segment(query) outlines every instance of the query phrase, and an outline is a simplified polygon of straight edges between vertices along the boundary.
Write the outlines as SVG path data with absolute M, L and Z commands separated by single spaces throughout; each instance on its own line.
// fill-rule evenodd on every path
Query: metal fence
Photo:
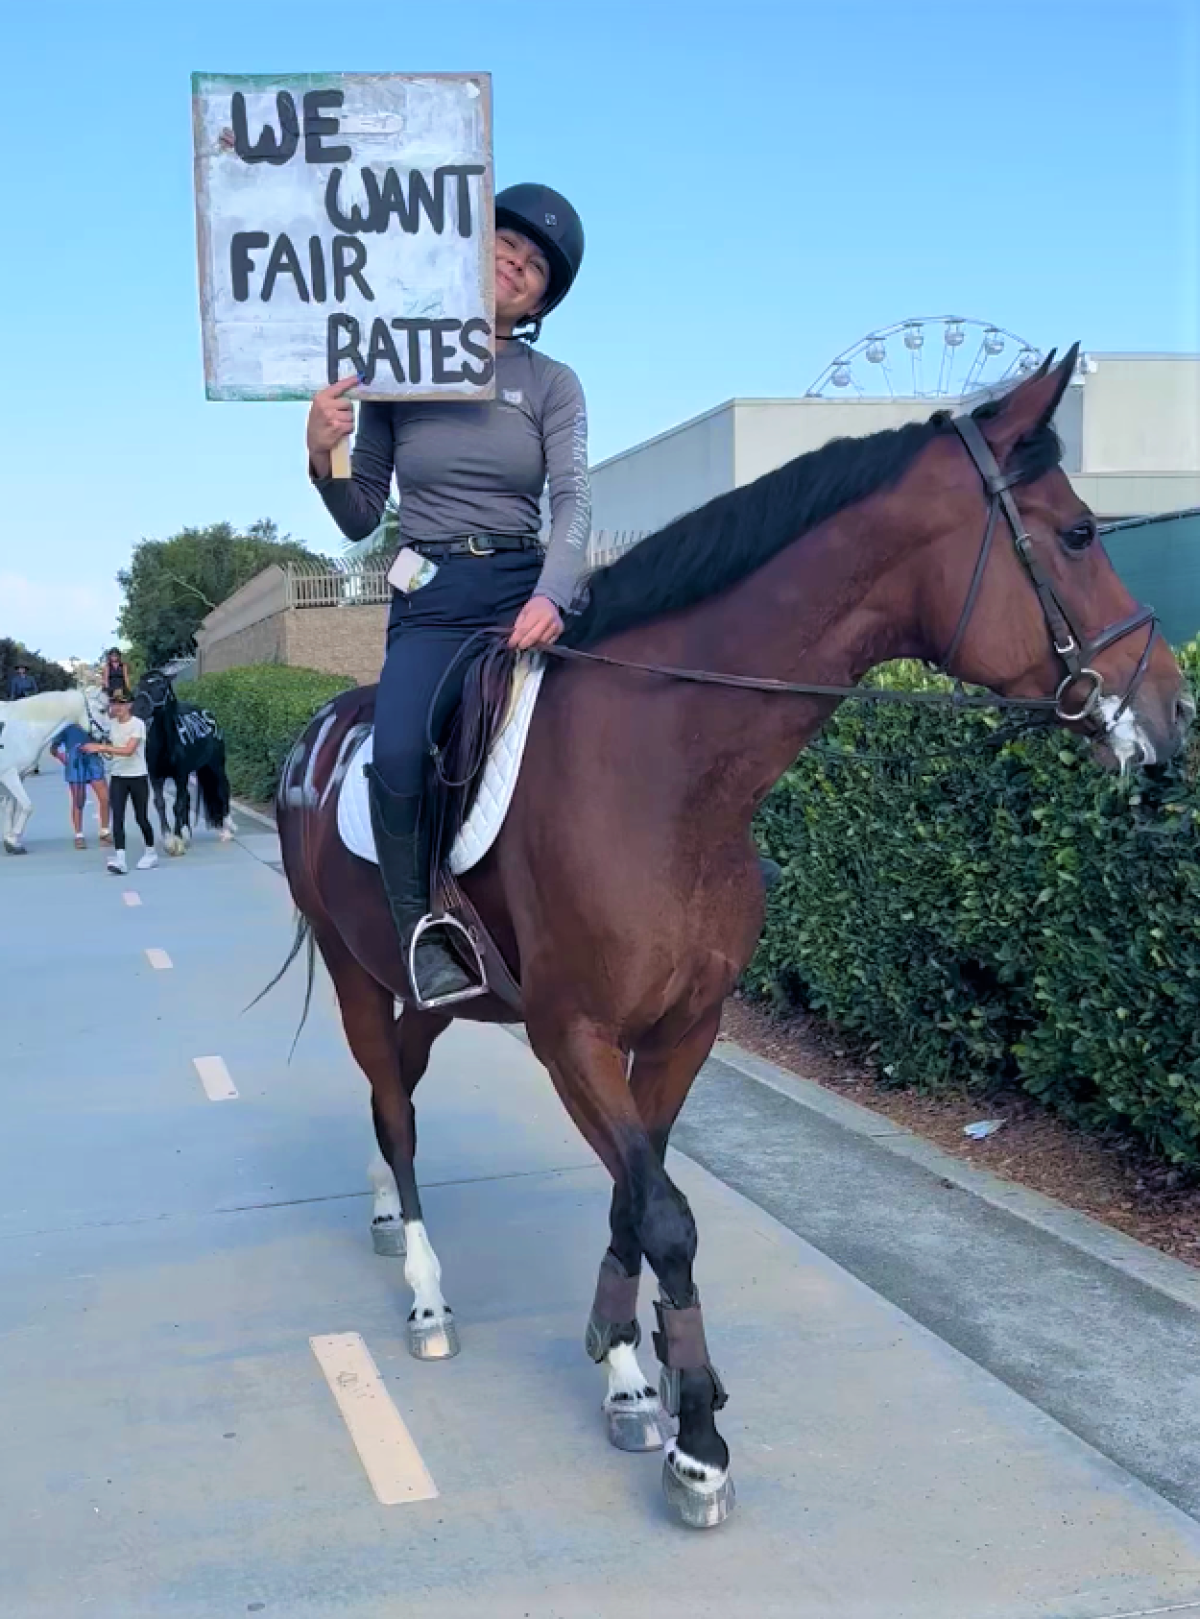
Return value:
M 290 561 L 284 569 L 287 607 L 296 609 L 388 605 L 392 591 L 386 579 L 392 556 L 386 554 L 345 561 L 314 558 L 313 563 Z M 598 530 L 591 533 L 587 553 L 588 570 L 608 565 L 643 538 L 645 530 Z
M 297 609 L 373 605 L 387 605 L 392 595 L 386 578 L 390 559 L 372 559 L 342 564 L 331 558 L 310 563 L 291 562 L 286 565 L 286 606 Z

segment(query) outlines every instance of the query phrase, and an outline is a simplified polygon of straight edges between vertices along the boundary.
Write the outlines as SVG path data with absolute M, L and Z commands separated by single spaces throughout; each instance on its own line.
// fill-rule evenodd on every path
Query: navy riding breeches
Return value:
M 417 795 L 424 791 L 428 761 L 427 728 L 430 707 L 439 684 L 460 647 L 480 629 L 510 626 L 534 593 L 544 560 L 540 550 L 498 552 L 484 557 L 469 555 L 448 557 L 438 563 L 438 573 L 426 585 L 409 594 L 394 592 L 388 623 L 386 656 L 379 684 L 375 714 L 374 761 L 387 787 L 396 794 Z M 459 664 L 441 694 L 433 728 L 433 736 L 441 741 L 460 700 L 467 665 Z

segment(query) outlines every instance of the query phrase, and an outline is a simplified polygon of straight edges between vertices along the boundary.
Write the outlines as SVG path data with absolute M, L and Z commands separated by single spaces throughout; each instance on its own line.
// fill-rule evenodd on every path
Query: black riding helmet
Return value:
M 538 323 L 566 297 L 582 264 L 585 243 L 582 223 L 576 211 L 566 198 L 548 186 L 532 183 L 522 183 L 505 188 L 495 198 L 495 221 L 498 229 L 513 229 L 533 240 L 546 256 L 550 272 L 547 296 L 536 318 Z

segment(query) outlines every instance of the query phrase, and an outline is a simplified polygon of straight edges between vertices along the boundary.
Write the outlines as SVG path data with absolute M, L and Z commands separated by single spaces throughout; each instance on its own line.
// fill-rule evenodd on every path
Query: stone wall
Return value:
M 207 615 L 196 636 L 198 673 L 205 674 L 253 664 L 283 664 L 349 676 L 361 685 L 377 681 L 383 659 L 388 608 L 378 598 L 386 586 L 381 579 L 323 572 L 320 567 L 301 571 L 272 564 Z M 369 600 L 346 600 L 351 591 Z
M 377 682 L 383 661 L 388 610 L 384 605 L 361 605 L 288 610 L 286 616 L 286 662 L 293 666 L 318 669 L 327 673 L 347 675 L 361 685 Z

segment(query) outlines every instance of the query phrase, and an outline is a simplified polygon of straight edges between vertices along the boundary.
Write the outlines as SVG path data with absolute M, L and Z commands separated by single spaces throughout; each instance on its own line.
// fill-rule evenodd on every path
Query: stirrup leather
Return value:
M 467 927 L 452 915 L 427 913 L 415 927 L 409 945 L 407 963 L 409 980 L 413 991 L 414 1003 L 419 1011 L 435 1010 L 483 996 L 489 991 L 481 954 L 473 936 Z M 425 934 L 435 928 L 455 930 L 466 943 L 478 982 L 464 990 L 427 1000 L 422 996 L 416 970 L 416 954 L 418 945 Z

